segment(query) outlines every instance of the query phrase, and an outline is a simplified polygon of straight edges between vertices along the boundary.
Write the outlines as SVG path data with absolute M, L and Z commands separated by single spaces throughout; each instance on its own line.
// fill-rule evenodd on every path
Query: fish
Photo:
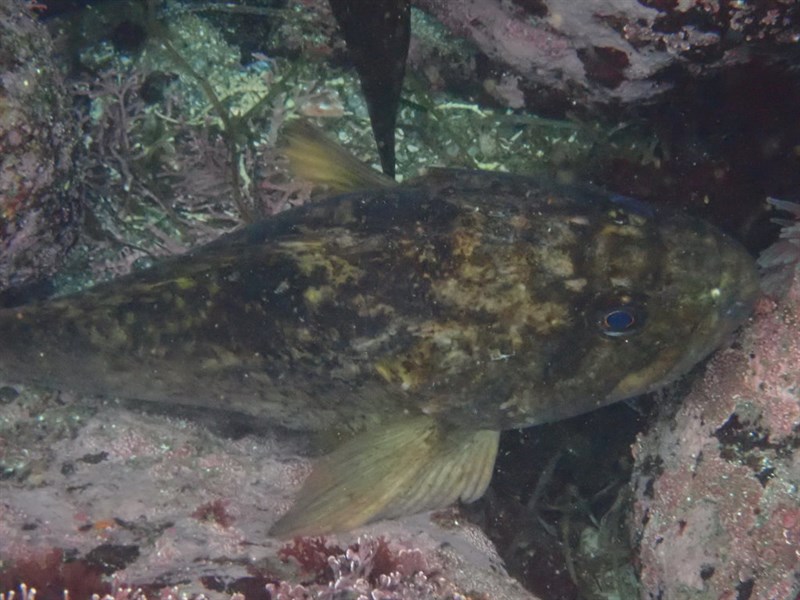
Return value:
M 0 379 L 102 396 L 225 409 L 300 431 L 350 433 L 340 446 L 318 459 L 290 509 L 270 529 L 278 537 L 325 534 L 479 498 L 490 483 L 500 432 L 559 420 L 655 390 L 680 377 L 727 340 L 748 316 L 759 290 L 753 259 L 739 243 L 704 220 L 588 186 L 558 184 L 547 178 L 482 171 L 433 169 L 401 185 L 364 165 L 306 124 L 288 125 L 286 152 L 299 174 L 309 174 L 338 191 L 325 199 L 295 207 L 144 270 L 70 295 L 0 310 Z
M 345 40 L 348 52 L 359 77 L 382 167 L 384 174 L 394 178 L 396 168 L 395 147 L 395 127 L 399 108 L 411 33 L 410 0 L 329 0 L 332 11 Z

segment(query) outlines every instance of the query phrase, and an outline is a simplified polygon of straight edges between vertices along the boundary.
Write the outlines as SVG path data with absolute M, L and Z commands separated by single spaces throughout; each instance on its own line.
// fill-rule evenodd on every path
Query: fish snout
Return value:
M 726 237 L 722 240 L 720 252 L 721 256 L 721 265 L 718 284 L 712 292 L 717 298 L 717 309 L 719 318 L 729 323 L 729 329 L 733 330 L 744 322 L 750 314 L 760 293 L 759 279 L 754 260 L 749 254 L 738 242 Z

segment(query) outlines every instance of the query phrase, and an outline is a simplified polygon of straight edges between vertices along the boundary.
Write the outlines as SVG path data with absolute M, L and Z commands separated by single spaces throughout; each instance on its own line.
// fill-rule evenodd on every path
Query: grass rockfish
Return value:
M 386 180 L 303 126 L 290 127 L 288 152 L 299 170 L 352 191 L 284 212 L 154 267 L 67 297 L 0 311 L 0 376 L 8 381 L 75 390 L 80 393 L 223 408 L 267 418 L 282 426 L 303 430 L 352 430 L 356 435 L 318 462 L 292 509 L 272 528 L 275 535 L 314 534 L 347 529 L 376 520 L 478 499 L 490 481 L 500 431 L 562 419 L 654 389 L 680 376 L 713 350 L 746 318 L 758 289 L 754 262 L 740 245 L 709 224 L 689 216 L 589 188 L 560 186 L 544 179 L 476 171 L 440 170 L 400 186 Z

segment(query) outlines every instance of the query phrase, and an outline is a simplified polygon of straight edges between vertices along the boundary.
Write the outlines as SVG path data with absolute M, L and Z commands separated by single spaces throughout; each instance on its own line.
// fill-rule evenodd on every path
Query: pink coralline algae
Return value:
M 305 575 L 312 577 L 312 581 L 304 586 L 285 582 L 267 584 L 267 589 L 272 600 L 302 600 L 312 597 L 322 600 L 353 596 L 382 600 L 465 599 L 468 598 L 441 574 L 441 565 L 431 564 L 418 549 L 398 549 L 392 546 L 383 538 L 362 537 L 344 550 L 338 546 L 328 546 L 323 538 L 308 538 L 298 539 L 283 548 L 279 554 L 286 560 L 294 559 Z
M 634 481 L 637 497 L 634 513 L 643 588 L 654 598 L 754 600 L 794 600 L 800 592 L 800 378 L 800 277 L 796 270 L 791 273 L 789 289 L 780 299 L 763 298 L 757 307 L 752 321 L 732 348 L 718 353 L 709 363 L 704 379 L 693 389 L 673 418 L 664 420 L 640 438 L 634 449 L 637 465 Z

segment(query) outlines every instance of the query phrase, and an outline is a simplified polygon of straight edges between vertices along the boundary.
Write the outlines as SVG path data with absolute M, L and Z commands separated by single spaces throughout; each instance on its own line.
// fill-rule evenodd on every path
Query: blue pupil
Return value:
M 634 316 L 630 313 L 624 310 L 615 310 L 605 315 L 605 324 L 610 332 L 623 332 L 632 326 L 635 321 Z

